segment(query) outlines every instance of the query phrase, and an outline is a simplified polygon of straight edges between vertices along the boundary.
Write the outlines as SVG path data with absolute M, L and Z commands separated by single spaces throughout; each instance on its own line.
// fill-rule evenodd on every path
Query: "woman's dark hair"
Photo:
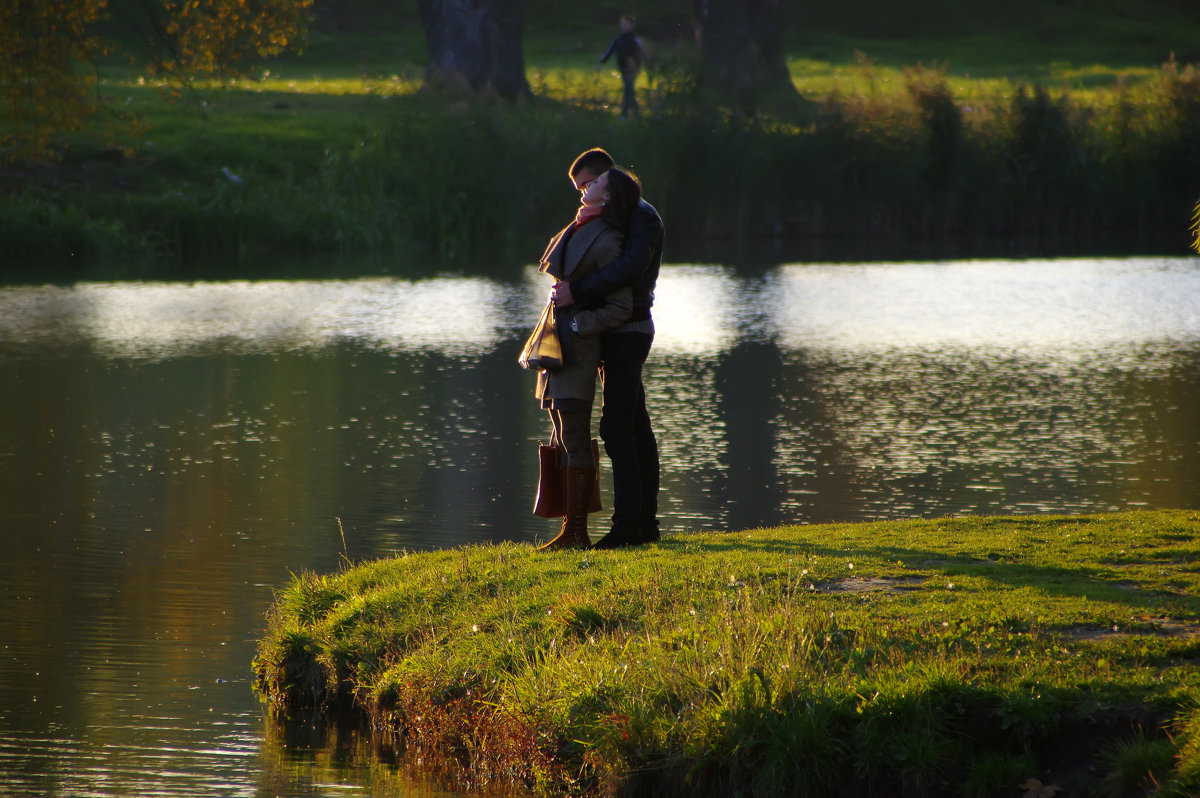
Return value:
M 603 214 L 605 220 L 622 230 L 628 229 L 633 213 L 641 198 L 642 192 L 640 181 L 633 173 L 614 166 L 607 170 L 607 191 L 609 195 Z

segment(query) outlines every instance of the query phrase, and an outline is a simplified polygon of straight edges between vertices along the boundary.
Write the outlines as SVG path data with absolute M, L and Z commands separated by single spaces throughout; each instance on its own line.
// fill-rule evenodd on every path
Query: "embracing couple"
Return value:
M 587 548 L 610 549 L 658 541 L 657 499 L 659 488 L 659 453 L 647 410 L 642 373 L 654 336 L 651 308 L 662 255 L 664 226 L 656 210 L 641 197 L 641 184 L 632 173 L 616 166 L 612 157 L 602 149 L 590 149 L 575 159 L 568 173 L 575 188 L 581 192 L 581 203 L 574 221 L 552 238 L 541 259 L 540 270 L 555 281 L 550 294 L 566 364 L 560 370 L 539 372 L 535 394 L 550 415 L 553 443 L 560 448 L 565 472 L 564 513 L 560 534 L 540 549 Z M 600 436 L 611 463 L 614 493 L 611 530 L 593 545 L 588 534 L 588 506 L 597 479 L 590 428 L 597 373 L 603 382 Z

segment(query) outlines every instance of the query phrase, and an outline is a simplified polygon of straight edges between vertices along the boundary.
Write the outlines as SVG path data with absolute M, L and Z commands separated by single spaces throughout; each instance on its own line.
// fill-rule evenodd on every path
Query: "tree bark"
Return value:
M 800 96 L 791 79 L 786 63 L 782 44 L 783 14 L 779 0 L 693 0 L 693 15 L 700 60 L 700 78 L 703 85 L 750 114 L 764 105 L 794 104 Z
M 500 96 L 509 99 L 530 95 L 531 91 L 525 75 L 523 51 L 524 0 L 417 0 L 428 47 L 429 59 L 425 80 L 427 85 L 442 86 L 463 86 L 475 92 L 490 89 Z

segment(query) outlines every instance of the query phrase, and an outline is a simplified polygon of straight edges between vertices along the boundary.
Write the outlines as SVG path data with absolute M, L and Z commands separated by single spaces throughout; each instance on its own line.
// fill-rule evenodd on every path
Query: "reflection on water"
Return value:
M 88 346 L 95 356 L 143 360 L 176 357 L 214 351 L 231 354 L 313 351 L 347 340 L 366 348 L 433 352 L 463 356 L 483 356 L 511 326 L 513 292 L 500 284 L 480 279 L 456 278 L 413 282 L 380 279 L 345 282 L 289 282 L 273 281 L 177 284 L 110 283 L 57 287 L 10 288 L 0 293 L 0 341 L 23 346 Z
M 1073 352 L 1092 354 L 1110 346 L 1120 355 L 1143 343 L 1195 341 L 1200 324 L 1195 298 L 1200 296 L 1200 273 L 1194 260 L 1137 260 L 1097 261 L 993 261 L 891 265 L 788 266 L 767 277 L 764 295 L 773 329 L 782 348 L 865 353 L 894 349 L 945 351 L 955 348 L 986 352 L 1030 352 L 1058 358 Z
M 532 377 L 515 366 L 516 350 L 546 296 L 546 280 L 531 269 L 516 283 L 467 278 L 165 284 L 107 283 L 0 289 L 0 365 L 5 381 L 0 429 L 1 523 L 15 564 L 0 591 L 0 793 L 19 795 L 433 795 L 433 787 L 368 754 L 356 736 L 310 741 L 265 723 L 249 687 L 254 642 L 274 589 L 305 568 L 323 571 L 390 552 L 493 540 L 546 538 L 553 526 L 530 515 L 534 441 L 545 438 L 545 420 L 532 401 Z M 1064 512 L 1200 505 L 1200 270 L 1192 258 L 784 266 L 750 277 L 716 265 L 665 266 L 655 309 L 659 329 L 647 384 L 665 462 L 662 502 L 665 531 L 973 513 Z

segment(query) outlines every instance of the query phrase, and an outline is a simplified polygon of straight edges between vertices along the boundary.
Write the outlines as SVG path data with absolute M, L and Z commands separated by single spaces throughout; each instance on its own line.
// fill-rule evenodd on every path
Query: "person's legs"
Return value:
M 558 535 L 539 549 L 543 550 L 571 547 L 586 548 L 591 544 L 587 532 L 587 511 L 595 480 L 595 469 L 590 442 L 590 404 L 589 409 L 569 411 L 556 409 L 550 411 L 555 436 L 564 453 L 563 459 L 565 469 L 564 512 L 562 526 Z
M 614 493 L 613 500 L 612 531 L 595 546 L 605 548 L 635 544 L 657 538 L 657 496 L 659 484 L 658 448 L 650 423 L 641 376 L 653 339 L 650 333 L 615 333 L 604 336 L 602 353 L 603 399 L 600 433 L 612 465 Z
M 639 461 L 639 476 L 641 485 L 639 523 L 642 542 L 653 542 L 660 539 L 658 512 L 658 497 L 660 486 L 660 462 L 658 444 L 652 429 L 647 407 L 644 386 L 639 377 L 638 403 L 634 413 L 634 433 Z
M 550 442 L 551 444 L 563 449 L 561 424 L 559 414 L 552 409 L 548 409 L 547 412 L 551 423 L 552 431 Z
M 594 468 L 595 464 L 592 458 L 590 423 L 590 409 L 575 411 L 555 410 L 551 412 L 558 418 L 555 424 L 560 444 L 564 451 L 564 465 L 568 467 L 585 468 Z
M 622 71 L 623 92 L 621 114 L 622 119 L 629 115 L 638 116 L 639 110 L 635 90 L 635 83 L 638 72 L 633 70 Z

